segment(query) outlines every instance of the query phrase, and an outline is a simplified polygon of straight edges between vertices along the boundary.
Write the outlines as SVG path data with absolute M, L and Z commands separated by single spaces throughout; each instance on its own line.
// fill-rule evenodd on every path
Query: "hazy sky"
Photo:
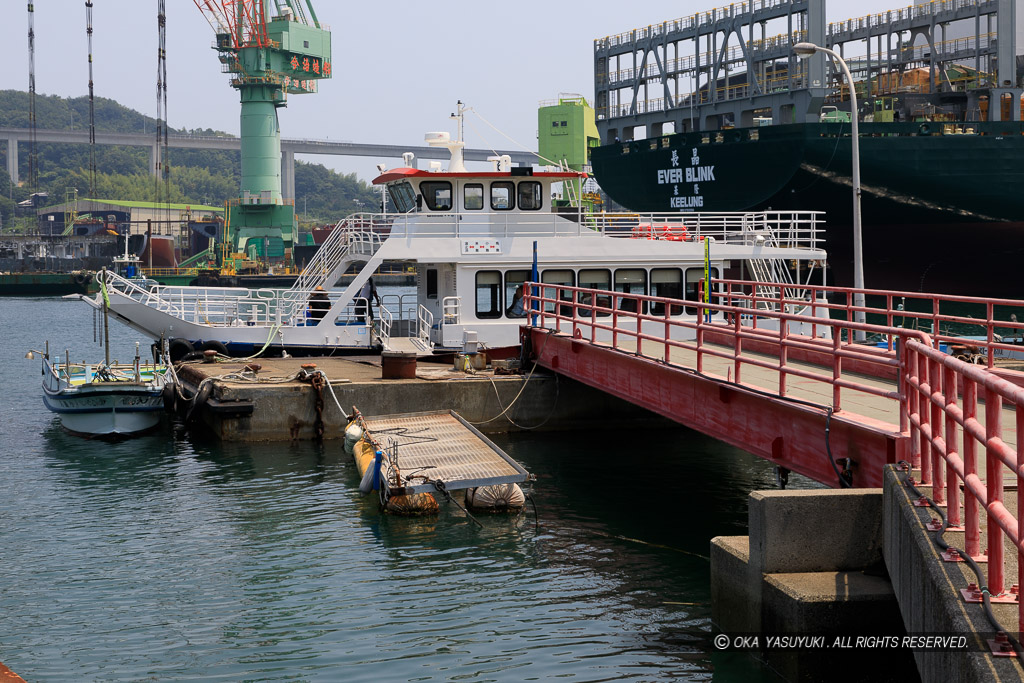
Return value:
M 332 30 L 334 78 L 320 82 L 320 93 L 292 96 L 280 115 L 283 137 L 422 145 L 425 131 L 455 129 L 448 117 L 459 98 L 516 141 L 535 149 L 537 103 L 567 91 L 593 97 L 593 39 L 709 9 L 725 3 L 658 0 L 601 4 L 523 0 L 513 4 L 463 0 L 350 2 L 313 0 L 319 20 Z M 167 0 L 168 121 L 175 128 L 211 128 L 238 133 L 238 93 L 229 87 L 211 45 L 214 33 L 192 0 Z M 93 0 L 95 92 L 151 116 L 156 112 L 157 0 Z M 88 72 L 84 0 L 35 0 L 36 92 L 70 97 L 88 94 Z M 0 32 L 5 67 L 0 71 L 0 89 L 27 89 L 27 24 L 26 1 L 5 0 Z M 827 19 L 838 20 L 908 5 L 908 0 L 832 1 Z M 467 116 L 466 141 L 470 147 L 516 148 L 473 114 Z M 376 158 L 309 157 L 366 179 L 374 177 Z

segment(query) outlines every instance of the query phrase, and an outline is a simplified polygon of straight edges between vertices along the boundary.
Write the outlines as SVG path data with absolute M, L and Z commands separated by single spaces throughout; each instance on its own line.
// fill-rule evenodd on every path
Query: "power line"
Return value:
M 168 163 L 167 91 L 166 46 L 166 19 L 165 0 L 158 0 L 158 13 L 157 17 L 158 29 L 157 101 L 157 125 L 156 138 L 157 152 L 156 169 L 157 173 L 155 199 L 156 203 L 170 203 L 170 169 Z
M 92 43 L 93 33 L 92 14 L 93 4 L 92 0 L 85 0 L 86 9 L 88 52 L 88 61 L 89 79 L 88 83 L 89 95 L 89 134 L 90 154 L 89 177 L 89 197 L 96 198 L 96 143 L 94 109 L 94 95 L 93 64 Z
M 36 135 L 36 114 L 35 97 L 36 93 L 35 82 L 34 51 L 34 3 L 28 1 L 28 39 L 29 61 L 29 131 L 30 143 L 29 166 L 29 175 L 30 187 L 34 193 L 37 188 L 37 169 L 38 165 Z

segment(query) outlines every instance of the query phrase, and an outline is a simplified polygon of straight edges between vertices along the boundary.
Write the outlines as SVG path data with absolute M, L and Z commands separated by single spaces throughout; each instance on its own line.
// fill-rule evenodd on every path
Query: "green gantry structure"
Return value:
M 194 0 L 216 32 L 215 47 L 226 71 L 232 74 L 231 85 L 240 93 L 241 196 L 228 205 L 229 243 L 237 253 L 272 263 L 286 261 L 298 237 L 293 197 L 282 197 L 280 129 L 277 109 L 287 105 L 288 94 L 315 93 L 319 80 L 331 77 L 331 32 L 321 27 L 310 0 Z

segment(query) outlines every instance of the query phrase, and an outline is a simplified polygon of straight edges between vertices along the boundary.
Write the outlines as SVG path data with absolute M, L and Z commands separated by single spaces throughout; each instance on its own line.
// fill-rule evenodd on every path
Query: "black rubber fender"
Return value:
M 201 385 L 196 394 L 192 399 L 187 413 L 185 419 L 187 423 L 193 423 L 198 417 L 202 408 L 204 407 L 212 391 L 213 383 L 208 381 Z
M 216 340 L 209 340 L 204 342 L 201 346 L 201 351 L 214 350 L 219 354 L 225 356 L 230 357 L 229 350 L 225 344 Z
M 169 382 L 170 383 L 165 384 L 162 390 L 162 398 L 165 411 L 171 413 L 175 412 L 177 393 L 175 385 Z
M 171 362 L 177 362 L 183 359 L 187 355 L 195 351 L 194 346 L 188 340 L 180 338 L 172 338 L 168 345 L 169 354 Z
M 76 284 L 80 285 L 84 285 L 89 279 L 86 273 L 78 271 L 74 275 L 74 280 Z

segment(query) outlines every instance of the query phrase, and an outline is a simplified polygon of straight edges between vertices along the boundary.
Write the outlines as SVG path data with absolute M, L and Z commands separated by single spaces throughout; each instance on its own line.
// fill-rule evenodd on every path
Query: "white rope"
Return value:
M 501 135 L 526 152 L 536 155 L 540 159 L 554 166 L 561 166 L 558 162 L 554 161 L 542 156 L 537 152 L 531 149 L 514 139 L 492 124 L 478 112 L 474 108 L 470 107 L 469 110 L 475 114 L 486 124 Z
M 323 377 L 337 408 L 342 416 L 347 420 L 351 419 L 349 415 L 342 407 L 337 398 L 329 379 L 322 370 L 318 370 L 317 373 Z
M 479 137 L 484 143 L 485 147 L 489 148 L 495 156 L 500 156 L 498 152 L 485 137 L 485 136 L 478 131 L 471 121 L 468 121 L 467 123 L 475 135 Z

